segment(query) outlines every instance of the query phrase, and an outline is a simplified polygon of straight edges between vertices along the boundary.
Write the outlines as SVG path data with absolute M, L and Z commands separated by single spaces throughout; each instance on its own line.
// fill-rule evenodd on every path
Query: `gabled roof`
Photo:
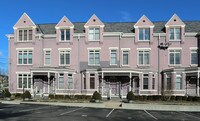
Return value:
M 13 27 L 14 29 L 17 28 L 30 27 L 36 27 L 35 23 L 33 22 L 29 16 L 25 13 L 23 13 L 23 14 L 17 22 Z
M 137 22 L 134 26 L 135 28 L 138 27 L 144 27 L 142 26 L 149 27 L 154 27 L 154 25 L 144 14 Z
M 132 33 L 134 32 L 134 28 L 135 22 L 106 22 L 108 23 L 103 23 L 105 24 L 104 31 L 107 32 L 119 32 L 128 33 Z M 55 34 L 56 32 L 55 26 L 57 25 L 56 23 L 54 24 L 37 24 L 37 33 L 50 34 Z M 200 21 L 184 21 L 185 25 L 185 32 L 193 32 L 197 33 L 200 32 Z M 165 31 L 165 25 L 167 22 L 165 21 L 163 22 L 153 22 L 154 26 L 154 30 L 153 28 L 154 33 L 164 33 Z M 85 22 L 75 22 L 73 23 L 74 27 L 74 32 L 77 33 L 84 33 L 85 31 L 85 27 L 84 29 Z
M 55 27 L 57 28 L 62 27 L 60 28 L 65 27 L 74 27 L 74 26 L 69 20 L 66 16 L 64 16 Z
M 178 26 L 176 25 L 181 26 L 185 26 L 185 25 L 181 19 L 175 14 L 174 14 L 166 24 L 165 27 L 172 26 Z
M 100 26 L 104 27 L 104 25 L 102 21 L 94 14 L 92 16 L 87 22 L 84 26 L 84 27 L 93 26 Z

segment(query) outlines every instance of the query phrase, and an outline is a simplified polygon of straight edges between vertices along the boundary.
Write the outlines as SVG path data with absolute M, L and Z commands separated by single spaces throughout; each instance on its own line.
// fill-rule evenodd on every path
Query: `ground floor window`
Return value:
M 73 75 L 72 74 L 68 74 L 68 89 L 73 89 Z
M 64 89 L 64 74 L 62 73 L 60 73 L 58 79 L 58 89 Z
M 155 74 L 153 74 L 152 77 L 152 89 L 155 89 Z
M 178 90 L 182 89 L 182 79 L 181 75 L 176 75 L 176 90 Z
M 29 74 L 18 74 L 18 88 L 31 88 L 31 75 Z
M 144 74 L 143 77 L 143 89 L 148 89 L 148 80 L 149 82 L 148 78 L 148 74 Z
M 90 74 L 90 89 L 95 89 L 95 74 Z

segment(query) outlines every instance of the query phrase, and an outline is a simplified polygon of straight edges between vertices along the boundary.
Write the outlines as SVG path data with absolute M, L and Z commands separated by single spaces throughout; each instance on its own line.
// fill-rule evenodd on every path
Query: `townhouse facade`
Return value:
M 152 22 L 144 15 L 136 22 L 108 22 L 103 23 L 95 14 L 86 22 L 71 22 L 65 15 L 57 24 L 35 24 L 25 12 L 14 26 L 14 33 L 7 35 L 9 42 L 9 89 L 11 93 L 23 93 L 23 90 L 29 90 L 33 96 L 38 95 L 46 95 L 53 94 L 68 95 L 75 94 L 92 95 L 94 91 L 99 91 L 103 97 L 126 97 L 127 91 L 133 91 L 135 95 L 183 95 L 199 96 L 199 57 L 199 41 L 200 21 L 183 21 L 175 14 L 166 22 Z

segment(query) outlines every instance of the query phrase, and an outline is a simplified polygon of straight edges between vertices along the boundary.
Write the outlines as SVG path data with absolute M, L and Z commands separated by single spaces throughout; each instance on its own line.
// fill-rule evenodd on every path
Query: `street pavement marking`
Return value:
M 23 110 L 19 111 L 20 112 L 25 112 L 37 110 L 43 109 L 51 107 L 54 107 L 52 106 L 44 106 L 46 107 L 35 108 Z
M 82 115 L 82 117 L 87 117 L 87 115 Z
M 110 116 L 110 114 L 114 111 L 114 107 L 106 116 L 106 118 Z
M 183 112 L 179 112 L 179 113 L 184 114 L 188 116 L 193 117 L 200 120 L 200 117 L 199 117 L 189 114 Z
M 60 116 L 71 113 L 76 111 L 81 110 L 86 107 L 82 107 L 80 108 L 66 112 L 60 114 Z
M 144 110 L 145 114 L 146 113 L 153 118 L 153 119 L 158 120 L 157 118 L 148 112 L 149 111 Z

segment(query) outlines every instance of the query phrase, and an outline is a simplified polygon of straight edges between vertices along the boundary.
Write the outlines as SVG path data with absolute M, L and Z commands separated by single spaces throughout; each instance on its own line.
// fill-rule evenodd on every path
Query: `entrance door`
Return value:
M 120 96 L 120 83 L 118 82 L 112 82 L 110 83 L 111 95 L 114 96 Z

